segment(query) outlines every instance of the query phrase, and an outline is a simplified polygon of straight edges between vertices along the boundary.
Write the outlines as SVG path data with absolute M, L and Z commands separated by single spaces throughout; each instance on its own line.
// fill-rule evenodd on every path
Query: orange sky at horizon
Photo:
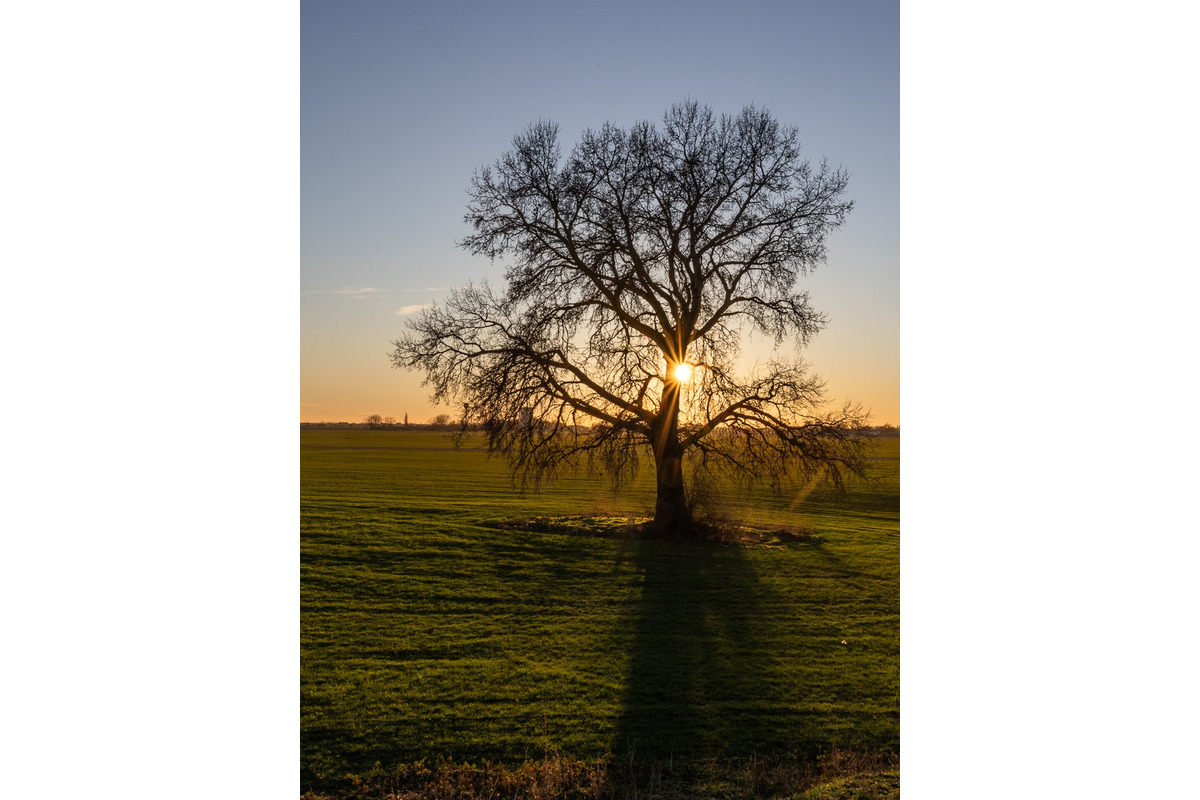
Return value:
M 443 412 L 457 418 L 458 409 L 448 405 L 436 406 L 429 402 L 429 391 L 421 386 L 422 374 L 395 369 L 389 361 L 390 341 L 404 332 L 404 316 L 393 315 L 382 325 L 369 325 L 367 330 L 378 331 L 368 339 L 379 344 L 378 348 L 370 350 L 362 346 L 362 337 L 307 342 L 302 345 L 303 361 L 301 372 L 302 396 L 300 422 L 359 422 L 373 414 L 404 420 L 406 413 L 411 423 L 424 423 Z M 802 356 L 827 383 L 826 397 L 831 407 L 848 400 L 858 402 L 872 411 L 872 424 L 900 425 L 899 370 L 885 358 L 878 358 L 873 365 L 869 360 L 870 352 L 859 356 L 862 367 L 848 370 L 845 365 L 853 354 L 850 345 L 834 343 L 823 347 L 819 337 Z M 822 362 L 843 366 L 840 370 L 822 369 Z

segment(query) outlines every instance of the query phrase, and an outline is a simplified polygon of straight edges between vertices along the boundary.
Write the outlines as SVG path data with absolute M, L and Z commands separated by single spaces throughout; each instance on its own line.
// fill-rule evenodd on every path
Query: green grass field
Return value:
M 899 747 L 899 439 L 878 440 L 873 481 L 854 483 L 843 497 L 817 491 L 803 498 L 757 495 L 727 504 L 726 516 L 749 525 L 811 531 L 819 540 L 750 545 L 644 541 L 623 535 L 619 520 L 606 525 L 595 516 L 647 516 L 654 499 L 648 480 L 615 497 L 604 481 L 573 477 L 526 496 L 513 491 L 504 462 L 470 445 L 455 450 L 444 433 L 354 430 L 314 430 L 301 432 L 301 781 L 303 790 L 328 791 L 334 776 L 359 775 L 414 762 L 517 764 L 560 757 L 602 764 L 740 763 L 765 757 L 809 762 L 833 751 L 895 754 Z M 574 517 L 575 523 L 510 531 L 494 523 L 528 517 Z

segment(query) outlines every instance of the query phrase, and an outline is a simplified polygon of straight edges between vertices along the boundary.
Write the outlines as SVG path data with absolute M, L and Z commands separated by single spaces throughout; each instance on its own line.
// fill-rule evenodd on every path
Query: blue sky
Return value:
M 829 261 L 801 284 L 831 323 L 805 355 L 828 381 L 832 399 L 857 399 L 875 410 L 878 421 L 899 423 L 899 3 L 463 3 L 305 2 L 301 10 L 301 420 L 358 420 L 371 412 L 423 421 L 434 413 L 416 375 L 395 371 L 387 361 L 388 341 L 402 333 L 405 316 L 467 281 L 501 283 L 502 265 L 469 256 L 454 245 L 467 231 L 462 221 L 471 173 L 507 150 L 513 135 L 540 118 L 558 122 L 565 150 L 585 128 L 658 119 L 669 105 L 690 96 L 730 114 L 751 102 L 769 108 L 782 123 L 797 125 L 807 157 L 845 167 L 852 175 L 849 194 L 857 204 L 846 225 L 830 238 Z

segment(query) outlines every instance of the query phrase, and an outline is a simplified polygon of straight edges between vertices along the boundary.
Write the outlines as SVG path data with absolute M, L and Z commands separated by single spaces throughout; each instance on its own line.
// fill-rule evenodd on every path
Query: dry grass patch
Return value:
M 431 766 L 421 761 L 387 770 L 378 768 L 364 776 L 347 775 L 321 781 L 319 790 L 310 790 L 301 795 L 301 800 L 594 800 L 681 800 L 699 798 L 725 798 L 732 800 L 894 800 L 899 799 L 899 766 L 896 754 L 874 754 L 833 751 L 810 763 L 780 758 L 754 758 L 736 761 L 714 759 L 697 762 L 676 759 L 641 762 L 631 759 L 584 761 L 554 756 L 515 765 L 485 762 L 478 765 L 442 760 Z

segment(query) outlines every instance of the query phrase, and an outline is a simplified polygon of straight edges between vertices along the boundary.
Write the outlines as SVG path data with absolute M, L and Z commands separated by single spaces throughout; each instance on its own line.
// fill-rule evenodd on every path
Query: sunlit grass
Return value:
M 305 780 L 426 759 L 520 762 L 552 755 L 575 759 L 749 757 L 773 752 L 807 759 L 827 750 L 894 751 L 898 746 L 899 561 L 899 441 L 886 439 L 876 449 L 877 480 L 851 485 L 843 498 L 818 491 L 798 500 L 756 493 L 726 508 L 744 525 L 810 531 L 815 539 L 742 545 L 662 543 L 622 536 L 624 522 L 648 516 L 654 500 L 648 478 L 618 497 L 601 481 L 577 477 L 558 482 L 536 496 L 513 491 L 504 463 L 469 445 L 456 451 L 441 433 L 327 430 L 301 433 L 301 760 Z M 577 519 L 574 523 L 515 530 L 496 523 L 542 517 Z

